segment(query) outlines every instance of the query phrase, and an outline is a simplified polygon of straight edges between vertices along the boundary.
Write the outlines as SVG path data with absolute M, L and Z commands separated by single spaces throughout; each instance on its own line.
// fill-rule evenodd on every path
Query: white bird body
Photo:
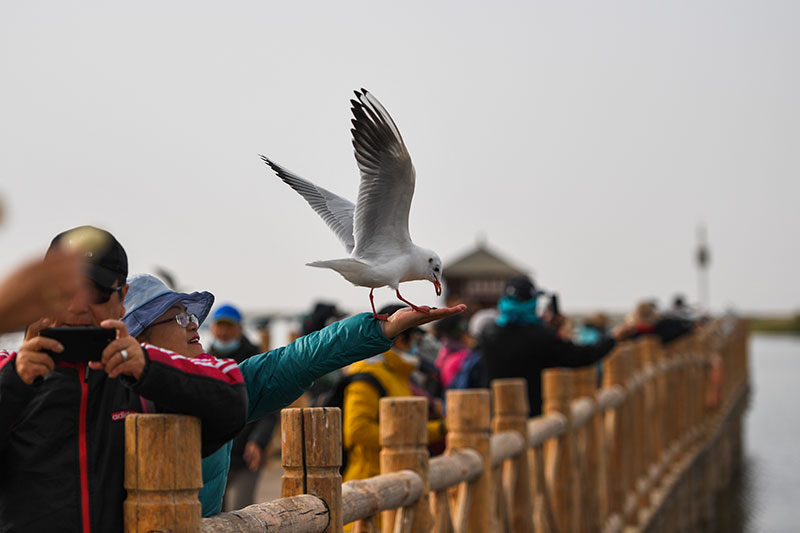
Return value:
M 398 129 L 382 105 L 367 90 L 355 91 L 357 100 L 351 100 L 353 116 L 353 145 L 361 176 L 357 205 L 324 189 L 276 164 L 262 155 L 261 157 L 283 181 L 298 192 L 325 221 L 344 245 L 350 257 L 331 260 L 310 262 L 308 266 L 333 269 L 353 284 L 370 288 L 370 301 L 373 289 L 386 286 L 395 290 L 399 298 L 416 309 L 424 310 L 405 300 L 399 293 L 399 284 L 406 281 L 429 280 L 434 284 L 437 295 L 441 294 L 441 260 L 435 252 L 418 246 L 412 242 L 408 229 L 408 217 L 415 184 L 415 170 Z
M 399 283 L 414 280 L 427 279 L 427 274 L 419 269 L 420 264 L 427 265 L 427 259 L 433 252 L 416 246 L 408 251 L 401 251 L 385 261 L 381 262 L 362 260 L 352 257 L 333 260 L 310 262 L 307 266 L 333 269 L 354 285 L 372 288 L 378 288 L 387 286 L 395 290 L 399 289 Z

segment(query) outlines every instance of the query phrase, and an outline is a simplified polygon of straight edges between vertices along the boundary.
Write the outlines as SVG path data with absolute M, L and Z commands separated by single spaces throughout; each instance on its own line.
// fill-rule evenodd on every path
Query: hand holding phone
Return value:
M 121 320 L 107 319 L 100 323 L 105 328 L 115 332 L 116 338 L 103 349 L 99 360 L 89 362 L 89 369 L 105 371 L 110 378 L 115 378 L 121 375 L 126 375 L 136 380 L 140 378 L 147 364 L 147 359 L 145 352 L 136 339 L 130 336 L 125 325 Z
M 38 384 L 52 371 L 55 365 L 53 358 L 46 352 L 60 353 L 64 348 L 58 340 L 40 336 L 39 332 L 50 324 L 49 319 L 43 318 L 27 327 L 25 339 L 17 353 L 14 363 L 16 372 L 21 380 L 27 385 Z
M 47 328 L 40 331 L 39 335 L 45 337 L 56 340 L 65 348 L 60 352 L 55 352 L 47 349 L 43 350 L 57 362 L 77 362 L 100 361 L 105 347 L 116 338 L 116 330 L 92 326 L 82 327 L 59 327 Z

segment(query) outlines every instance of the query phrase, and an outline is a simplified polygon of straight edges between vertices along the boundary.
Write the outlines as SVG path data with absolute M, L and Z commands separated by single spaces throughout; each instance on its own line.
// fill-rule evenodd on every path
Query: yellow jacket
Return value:
M 380 394 L 370 383 L 363 381 L 355 381 L 347 386 L 344 393 L 343 408 L 343 443 L 348 455 L 348 463 L 343 476 L 343 481 L 369 478 L 380 474 L 379 452 L 380 454 L 378 417 Z M 377 362 L 360 361 L 350 365 L 348 373 L 369 373 L 379 380 L 385 389 L 388 396 L 412 396 L 409 384 L 409 377 L 416 367 L 391 350 L 383 354 L 383 361 Z M 428 421 L 428 438 L 430 443 L 442 440 L 444 433 L 441 420 Z

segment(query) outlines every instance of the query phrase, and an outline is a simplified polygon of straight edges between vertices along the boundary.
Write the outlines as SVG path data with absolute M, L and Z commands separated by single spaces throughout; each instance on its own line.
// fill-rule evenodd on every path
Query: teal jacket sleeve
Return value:
M 359 360 L 385 352 L 391 347 L 392 341 L 385 336 L 381 323 L 372 317 L 372 313 L 363 313 L 332 324 L 320 330 L 299 338 L 287 346 L 248 358 L 239 365 L 249 396 L 249 420 L 255 420 L 270 412 L 289 405 L 311 386 L 315 380 L 330 372 Z

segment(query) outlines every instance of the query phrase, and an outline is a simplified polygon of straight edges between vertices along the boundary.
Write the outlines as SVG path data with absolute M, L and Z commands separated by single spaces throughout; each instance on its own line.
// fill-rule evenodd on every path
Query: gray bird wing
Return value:
M 410 157 L 397 126 L 380 102 L 365 90 L 355 92 L 356 100 L 351 100 L 353 145 L 361 177 L 353 227 L 356 247 L 351 255 L 368 259 L 378 258 L 390 250 L 405 250 L 412 244 L 408 228 L 408 218 L 415 185 L 415 171 Z
M 259 155 L 262 159 L 284 182 L 301 195 L 330 228 L 344 245 L 349 255 L 355 246 L 354 233 L 354 213 L 355 207 L 353 203 L 295 174 L 275 163 L 263 155 Z

